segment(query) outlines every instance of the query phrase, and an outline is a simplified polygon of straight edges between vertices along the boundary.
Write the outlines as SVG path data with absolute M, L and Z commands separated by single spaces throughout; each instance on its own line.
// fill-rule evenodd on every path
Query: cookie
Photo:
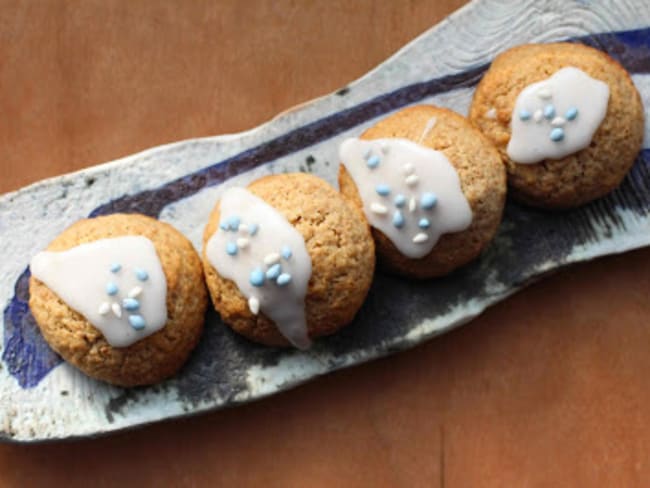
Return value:
M 470 111 L 470 119 L 496 146 L 506 166 L 511 194 L 524 203 L 545 208 L 567 208 L 580 205 L 605 195 L 617 187 L 633 164 L 642 144 L 644 132 L 644 113 L 641 98 L 630 77 L 623 67 L 603 52 L 580 44 L 557 43 L 518 46 L 505 52 L 496 58 L 476 89 Z
M 373 242 L 367 225 L 333 188 L 321 179 L 305 174 L 286 174 L 265 177 L 254 182 L 246 188 L 233 188 L 226 191 L 212 212 L 204 233 L 203 263 L 206 280 L 213 304 L 225 323 L 237 332 L 254 341 L 271 346 L 294 346 L 303 349 L 308 348 L 314 338 L 332 334 L 351 321 L 365 299 L 373 277 L 375 258 Z
M 116 214 L 80 221 L 72 225 L 51 242 L 46 251 L 36 255 L 30 264 L 30 308 L 43 336 L 50 346 L 67 361 L 91 377 L 121 386 L 132 386 L 156 383 L 172 375 L 182 366 L 197 343 L 202 332 L 207 299 L 200 260 L 191 243 L 172 226 L 142 215 L 130 214 Z
M 359 138 L 347 139 L 340 147 L 339 187 L 342 194 L 371 225 L 379 261 L 390 271 L 416 278 L 430 278 L 444 275 L 476 258 L 487 246 L 495 234 L 501 220 L 506 192 L 505 170 L 498 154 L 492 144 L 463 117 L 449 110 L 421 104 L 399 111 L 366 130 Z

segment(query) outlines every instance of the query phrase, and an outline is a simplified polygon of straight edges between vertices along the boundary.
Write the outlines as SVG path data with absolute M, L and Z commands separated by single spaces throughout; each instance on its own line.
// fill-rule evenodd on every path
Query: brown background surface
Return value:
M 0 486 L 110 486 L 114 485 L 279 487 L 330 486 L 470 486 L 650 486 L 650 296 L 650 251 L 639 251 L 570 268 L 508 299 L 468 325 L 413 350 L 374 363 L 333 374 L 299 388 L 255 404 L 97 439 L 36 446 L 0 445 Z M 2 1 L 0 10 L 0 193 L 36 180 L 113 159 L 165 142 L 250 129 L 290 106 L 337 89 L 370 69 L 465 2 L 461 0 L 392 2 L 368 1 L 225 1 L 217 2 L 103 1 Z

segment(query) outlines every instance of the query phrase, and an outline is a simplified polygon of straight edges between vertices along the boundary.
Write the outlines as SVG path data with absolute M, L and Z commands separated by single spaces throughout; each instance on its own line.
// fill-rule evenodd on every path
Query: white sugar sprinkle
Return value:
M 388 210 L 387 210 L 386 206 L 376 202 L 373 202 L 370 206 L 370 210 L 374 213 L 382 215 L 386 214 Z
M 419 180 L 419 177 L 415 174 L 411 174 L 406 177 L 405 182 L 408 186 L 413 186 L 417 184 Z
M 117 318 L 121 318 L 122 316 L 122 311 L 120 305 L 117 303 L 112 303 L 111 308 L 114 314 Z
M 416 234 L 412 239 L 414 243 L 422 243 L 427 241 L 429 237 L 426 233 L 421 233 L 423 232 Z
M 543 117 L 543 111 L 540 109 L 539 109 L 534 112 L 533 117 L 534 121 L 538 123 L 542 121 Z
M 244 223 L 242 223 L 241 225 L 240 223 L 238 230 L 243 233 L 248 233 L 249 231 L 248 225 Z
M 403 165 L 403 168 L 402 168 L 405 175 L 409 175 L 413 173 L 415 169 L 413 164 L 411 163 L 407 163 Z
M 380 143 L 380 149 L 383 154 L 388 154 L 389 150 L 389 146 L 385 143 L 381 142 L 383 143 Z
M 495 108 L 493 107 L 486 111 L 485 116 L 486 118 L 491 119 L 496 119 L 497 117 L 497 112 Z
M 250 242 L 248 238 L 240 237 L 242 238 L 238 238 L 236 242 L 238 247 L 241 249 L 246 249 L 244 248 L 248 247 L 249 243 Z
M 251 312 L 256 316 L 259 312 L 259 308 L 260 306 L 259 301 L 256 297 L 252 296 L 248 301 L 249 308 Z
M 279 262 L 280 260 L 280 254 L 276 252 L 275 252 L 267 254 L 264 258 L 264 264 L 268 266 L 270 266 Z
M 110 307 L 109 303 L 105 302 L 103 302 L 100 306 L 98 310 L 98 313 L 101 315 L 105 315 L 109 312 L 110 308 Z
M 409 211 L 412 213 L 416 211 L 417 205 L 416 199 L 414 197 L 411 197 L 410 201 L 409 199 Z
M 542 99 L 547 99 L 551 98 L 552 95 L 550 90 L 548 88 L 544 87 L 544 88 L 539 89 L 537 93 L 538 97 Z
M 566 122 L 566 121 L 563 117 L 557 116 L 559 117 L 555 117 L 551 122 L 551 125 L 557 127 L 563 126 Z
M 128 296 L 130 298 L 135 298 L 139 296 L 142 292 L 143 291 L 141 287 L 140 286 L 136 286 L 129 291 Z

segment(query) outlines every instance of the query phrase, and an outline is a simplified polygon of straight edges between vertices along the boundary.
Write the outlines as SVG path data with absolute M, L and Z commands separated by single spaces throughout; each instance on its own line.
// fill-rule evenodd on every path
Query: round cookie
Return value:
M 461 190 L 471 210 L 471 223 L 463 230 L 451 233 L 443 233 L 430 252 L 424 256 L 415 259 L 405 256 L 379 228 L 372 227 L 372 233 L 376 244 L 378 260 L 388 269 L 399 274 L 417 278 L 430 278 L 444 275 L 476 258 L 493 238 L 500 223 L 505 202 L 506 186 L 505 172 L 498 153 L 485 137 L 464 118 L 450 110 L 427 105 L 420 105 L 407 108 L 393 114 L 367 130 L 360 136 L 361 141 L 390 138 L 399 138 L 415 142 L 421 146 L 441 152 L 457 172 Z M 349 200 L 365 219 L 362 200 L 358 188 L 346 167 L 342 163 L 339 172 L 339 184 L 342 195 Z
M 557 43 L 523 45 L 506 51 L 496 58 L 476 89 L 470 111 L 470 119 L 497 147 L 506 166 L 511 194 L 524 203 L 545 208 L 567 208 L 580 205 L 605 195 L 617 187 L 633 164 L 642 144 L 644 129 L 644 114 L 640 96 L 629 75 L 617 62 L 601 51 L 580 44 Z M 545 159 L 533 164 L 517 163 L 507 154 L 512 135 L 513 111 L 518 98 L 525 88 L 549 78 L 559 71 L 570 67 L 577 68 L 593 79 L 603 81 L 609 89 L 609 96 L 604 117 L 587 146 L 563 157 Z M 575 121 L 566 121 L 567 135 L 581 122 L 580 113 Z M 585 102 L 588 107 L 594 100 Z
M 50 243 L 46 251 L 69 252 L 81 245 L 93 245 L 104 240 L 127 236 L 140 236 L 148 239 L 159 264 L 159 277 L 166 281 L 166 319 L 163 313 L 163 327 L 126 347 L 114 347 L 108 341 L 106 336 L 80 313 L 72 308 L 40 280 L 32 276 L 30 280 L 30 309 L 45 339 L 51 347 L 67 361 L 91 377 L 124 387 L 153 384 L 171 376 L 182 366 L 197 343 L 202 332 L 207 301 L 200 260 L 191 243 L 179 232 L 170 225 L 142 215 L 132 214 L 115 214 L 79 221 L 68 228 Z M 145 291 L 135 291 L 133 300 L 147 301 L 148 287 L 155 278 L 154 273 L 135 269 Z M 133 271 L 116 263 L 111 265 L 117 284 Z M 89 273 L 87 268 L 69 270 L 77 274 Z M 144 324 L 133 321 L 133 328 L 142 328 Z M 107 284 L 107 293 L 118 296 L 115 289 L 111 290 Z M 130 313 L 125 309 L 121 309 L 120 315 Z M 31 267 L 33 272 L 36 263 L 33 259 Z M 111 281 L 110 287 L 116 288 Z
M 307 174 L 285 174 L 265 177 L 255 181 L 246 188 L 248 194 L 262 201 L 262 206 L 271 206 L 269 210 L 283 220 L 289 231 L 293 229 L 301 247 L 304 239 L 304 259 L 311 260 L 311 274 L 306 277 L 304 298 L 297 306 L 304 310 L 304 324 L 307 340 L 334 333 L 352 320 L 365 299 L 373 278 L 375 258 L 373 242 L 367 225 L 330 185 L 318 178 Z M 206 281 L 213 304 L 227 325 L 250 340 L 271 346 L 286 346 L 291 344 L 263 309 L 253 314 L 249 301 L 234 280 L 223 277 L 214 267 L 209 257 L 210 239 L 217 236 L 222 221 L 229 216 L 220 213 L 227 200 L 225 194 L 212 211 L 204 233 L 203 264 Z M 255 237 L 250 237 L 250 247 L 239 251 L 238 260 L 270 243 L 269 229 L 273 235 L 286 231 L 269 219 L 259 223 L 259 231 L 255 230 Z M 283 267 L 298 257 L 295 247 L 289 261 L 282 260 Z M 266 287 L 276 288 L 277 284 L 267 281 Z M 300 345 L 292 342 L 299 347 L 308 347 L 308 343 Z M 280 307 L 283 300 L 288 299 L 280 296 Z M 260 294 L 266 290 L 261 286 Z

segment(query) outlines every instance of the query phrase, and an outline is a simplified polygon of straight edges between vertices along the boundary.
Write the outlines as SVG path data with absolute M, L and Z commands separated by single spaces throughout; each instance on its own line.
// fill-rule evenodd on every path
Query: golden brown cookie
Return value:
M 476 258 L 492 239 L 500 223 L 506 194 L 506 181 L 504 168 L 497 152 L 490 142 L 463 117 L 449 110 L 427 105 L 419 105 L 402 110 L 382 120 L 361 135 L 362 140 L 390 138 L 401 138 L 416 142 L 423 146 L 442 152 L 457 172 L 462 191 L 471 209 L 472 218 L 471 223 L 466 229 L 458 232 L 443 234 L 429 253 L 422 258 L 412 259 L 402 254 L 385 234 L 373 227 L 372 232 L 376 244 L 378 260 L 389 269 L 397 273 L 418 278 L 429 278 L 444 275 Z M 350 201 L 364 219 L 363 204 L 356 185 L 345 167 L 341 164 L 339 172 L 339 184 L 342 195 Z
M 644 131 L 644 116 L 641 98 L 630 77 L 623 67 L 606 54 L 593 48 L 578 44 L 556 43 L 523 45 L 506 51 L 496 58 L 476 89 L 470 111 L 470 120 L 494 143 L 506 165 L 511 193 L 522 202 L 546 208 L 565 208 L 580 205 L 607 194 L 619 185 L 632 165 L 641 147 Z M 548 78 L 566 66 L 578 68 L 594 79 L 604 81 L 609 86 L 609 99 L 604 119 L 596 131 L 588 147 L 558 159 L 546 159 L 536 164 L 519 164 L 508 156 L 507 147 L 511 137 L 511 120 L 516 100 L 523 89 L 531 84 Z
M 311 263 L 311 272 L 304 299 L 304 308 L 308 337 L 314 338 L 331 334 L 350 322 L 364 301 L 373 277 L 375 259 L 374 246 L 368 227 L 346 203 L 335 189 L 319 178 L 306 174 L 285 174 L 265 177 L 254 182 L 247 187 L 248 191 L 279 212 L 302 237 Z M 224 321 L 237 332 L 254 341 L 273 346 L 285 346 L 289 343 L 270 318 L 261 311 L 256 314 L 252 313 L 247 299 L 242 293 L 235 282 L 220 276 L 208 258 L 206 249 L 210 239 L 218 230 L 222 216 L 220 210 L 222 202 L 218 202 L 210 216 L 204 235 L 204 244 L 202 257 L 205 276 L 212 302 Z M 254 239 L 264 239 L 263 228 L 256 237 L 251 239 L 250 247 L 260 245 Z M 265 285 L 276 287 L 275 283 Z M 240 256 L 247 251 L 242 249 Z
M 67 361 L 91 377 L 121 386 L 132 386 L 156 383 L 171 376 L 182 366 L 197 343 L 202 332 L 207 299 L 200 260 L 191 243 L 179 232 L 170 225 L 142 215 L 132 214 L 115 214 L 107 216 L 79 221 L 65 230 L 48 246 L 47 251 L 64 251 L 85 243 L 91 243 L 101 239 L 125 236 L 144 236 L 152 242 L 166 280 L 167 321 L 161 329 L 126 347 L 114 347 L 109 344 L 103 334 L 79 313 L 71 308 L 41 281 L 32 276 L 30 280 L 30 309 L 45 339 L 51 347 Z

